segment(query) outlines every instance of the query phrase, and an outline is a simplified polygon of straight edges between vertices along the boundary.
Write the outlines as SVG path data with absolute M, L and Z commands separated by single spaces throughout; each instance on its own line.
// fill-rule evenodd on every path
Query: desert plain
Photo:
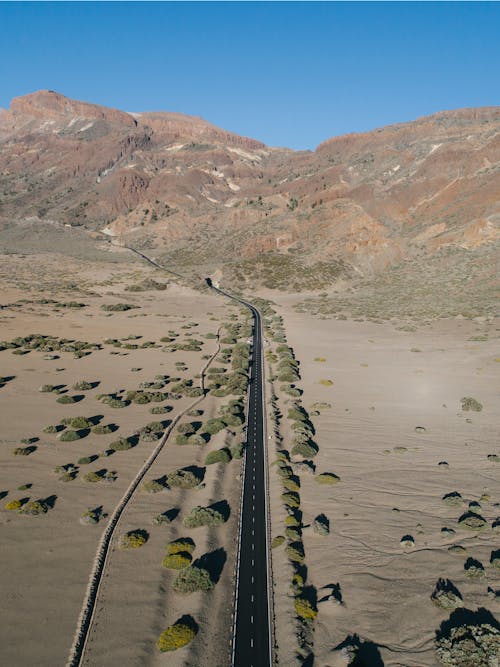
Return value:
M 207 421 L 219 418 L 230 398 L 194 390 L 221 366 L 229 371 L 231 358 L 221 349 L 232 325 L 241 324 L 242 341 L 248 338 L 248 317 L 244 311 L 192 281 L 188 283 L 150 266 L 126 251 L 114 248 L 107 262 L 50 254 L 8 254 L 1 257 L 1 341 L 18 343 L 0 351 L 1 458 L 0 477 L 2 540 L 1 586 L 5 610 L 1 631 L 1 663 L 21 667 L 63 665 L 68 660 L 98 544 L 109 517 L 155 447 L 165 443 L 120 517 L 107 559 L 83 660 L 85 665 L 230 665 L 230 659 L 241 465 L 237 452 L 244 440 L 244 424 L 227 425 L 204 439 L 186 443 L 185 423 L 201 434 Z M 280 344 L 268 326 L 266 337 L 266 373 L 275 656 L 278 665 L 309 664 L 331 667 L 350 664 L 346 647 L 357 645 L 360 664 L 391 667 L 436 667 L 435 634 L 451 613 L 431 600 L 439 581 L 448 581 L 468 611 L 498 614 L 500 502 L 498 424 L 499 321 L 491 317 L 395 321 L 325 316 L 307 309 L 305 296 L 261 290 L 258 295 L 270 305 L 301 371 L 292 396 L 278 380 L 272 357 Z M 300 489 L 301 536 L 308 595 L 317 611 L 313 624 L 297 629 L 291 566 L 284 540 L 273 540 L 288 530 L 277 463 L 293 435 L 286 411 L 297 406 L 297 394 L 313 426 L 317 455 L 307 464 L 293 456 L 291 463 Z M 166 546 L 181 538 L 192 540 L 192 558 L 210 570 L 213 589 L 182 594 L 173 588 L 176 571 L 162 566 Z M 155 648 L 160 633 L 168 626 L 187 616 L 196 624 L 197 635 L 187 648 L 165 655 Z M 188 528 L 182 522 L 197 505 L 222 507 L 222 525 Z M 31 334 L 69 340 L 69 349 L 31 349 L 28 341 Z M 187 489 L 172 482 L 178 469 L 193 469 L 198 483 Z M 141 531 L 146 540 L 138 549 L 122 549 L 120 540 L 130 531 Z M 236 454 L 230 461 L 206 465 L 208 453 L 223 448 Z M 74 439 L 61 439 L 77 416 L 89 420 Z M 137 400 L 137 391 L 164 394 L 151 401 Z M 39 514 L 21 511 L 34 500 L 43 506 Z M 471 528 L 458 520 L 472 516 L 482 520 Z M 316 517 L 322 516 L 329 530 L 315 531 Z M 76 351 L 70 341 L 84 341 L 93 344 Z M 317 483 L 323 472 L 335 483 Z
M 224 399 L 203 395 L 199 388 L 201 371 L 215 362 L 225 321 L 238 320 L 241 314 L 224 300 L 175 283 L 135 260 L 106 264 L 42 254 L 38 256 L 4 256 L 2 263 L 2 339 L 8 341 L 33 334 L 96 344 L 102 349 L 87 349 L 81 356 L 72 350 L 42 351 L 24 347 L 2 349 L 2 451 L 1 456 L 2 588 L 6 600 L 2 634 L 2 665 L 63 665 L 67 661 L 99 540 L 111 513 L 171 422 L 194 423 L 198 426 L 217 415 Z M 173 440 L 187 437 L 175 430 L 122 514 L 106 566 L 83 664 L 164 664 L 154 644 L 162 631 L 185 614 L 195 617 L 201 641 L 192 645 L 189 659 L 194 664 L 226 664 L 229 653 L 237 513 L 239 469 L 238 460 L 227 466 L 204 465 L 205 456 L 214 448 L 234 445 L 242 438 L 237 427 L 212 434 L 209 444 L 178 446 Z M 213 564 L 217 584 L 212 592 L 176 596 L 170 588 L 175 572 L 162 567 L 166 544 L 184 536 L 193 539 L 193 557 Z M 180 520 L 194 505 L 206 506 L 222 501 L 228 511 L 223 525 L 186 530 Z M 194 468 L 198 483 L 194 489 L 165 483 L 169 474 L 185 467 Z M 119 537 L 132 530 L 145 531 L 147 540 L 143 548 L 120 550 Z M 60 440 L 61 434 L 72 430 L 60 422 L 79 416 L 90 419 L 73 442 Z M 37 516 L 7 509 L 11 501 L 40 501 L 45 509 Z M 151 400 L 125 400 L 125 392 L 141 390 L 164 395 Z M 164 288 L 130 293 L 126 288 L 153 279 Z M 131 310 L 105 311 L 101 306 L 128 303 Z M 168 664 L 184 664 L 187 657 L 180 652 Z M 114 395 L 119 403 L 107 403 L 96 396 Z M 93 510 L 97 523 L 85 521 L 87 510 Z M 165 351 L 172 342 L 189 349 Z M 74 403 L 57 402 L 63 396 L 76 397 Z M 150 490 L 143 485 L 159 480 Z M 121 438 L 130 443 L 116 447 Z

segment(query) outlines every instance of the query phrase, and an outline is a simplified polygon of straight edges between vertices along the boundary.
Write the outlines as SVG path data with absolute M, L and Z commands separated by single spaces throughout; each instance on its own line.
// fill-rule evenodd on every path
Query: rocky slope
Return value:
M 0 111 L 0 221 L 5 231 L 18 223 L 80 226 L 118 240 L 148 248 L 177 266 L 225 270 L 226 278 L 255 285 L 264 280 L 279 287 L 323 287 L 341 274 L 369 276 L 402 261 L 433 256 L 449 247 L 471 251 L 497 240 L 500 215 L 500 107 L 451 111 L 365 133 L 342 136 L 324 142 L 313 152 L 273 148 L 222 130 L 201 119 L 174 113 L 128 113 L 72 100 L 52 91 L 42 91 L 12 100 L 9 110 Z

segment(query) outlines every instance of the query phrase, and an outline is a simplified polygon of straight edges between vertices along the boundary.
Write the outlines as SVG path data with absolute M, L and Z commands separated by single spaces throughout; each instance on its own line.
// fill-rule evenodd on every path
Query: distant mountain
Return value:
M 12 100 L 9 110 L 0 111 L 0 226 L 28 220 L 39 225 L 52 221 L 81 227 L 151 250 L 177 266 L 222 270 L 232 281 L 258 283 L 264 275 L 276 274 L 276 285 L 286 289 L 292 273 L 301 267 L 305 287 L 323 286 L 341 275 L 371 275 L 406 259 L 434 254 L 447 247 L 473 250 L 498 239 L 500 214 L 500 107 L 455 110 L 360 134 L 351 134 L 327 140 L 313 152 L 268 147 L 260 142 L 225 131 L 201 119 L 175 113 L 129 113 L 69 99 L 52 91 L 42 91 Z

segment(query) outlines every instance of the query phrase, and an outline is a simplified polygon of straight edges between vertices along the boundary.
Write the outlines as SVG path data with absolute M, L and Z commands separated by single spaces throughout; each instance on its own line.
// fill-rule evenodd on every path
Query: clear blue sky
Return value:
M 0 107 L 8 107 L 11 98 L 41 89 L 53 89 L 70 97 L 132 111 L 159 110 L 177 111 L 202 117 L 226 129 L 276 145 L 311 149 L 326 138 L 352 131 L 362 131 L 446 109 L 500 104 L 500 3 L 313 3 L 309 2 L 215 3 L 0 3 Z

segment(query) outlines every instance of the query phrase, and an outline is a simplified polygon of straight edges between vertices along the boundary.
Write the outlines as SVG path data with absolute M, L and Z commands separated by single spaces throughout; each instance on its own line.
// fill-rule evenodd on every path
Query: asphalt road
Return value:
M 238 559 L 239 563 L 237 578 L 235 610 L 236 615 L 233 648 L 232 667 L 271 667 L 271 639 L 269 611 L 268 539 L 267 530 L 267 507 L 266 464 L 264 419 L 262 359 L 262 327 L 260 313 L 249 303 L 236 299 L 251 309 L 254 316 L 254 342 L 250 373 L 250 386 L 248 412 L 247 446 L 245 460 Z M 217 290 L 226 296 L 232 297 L 221 290 Z

